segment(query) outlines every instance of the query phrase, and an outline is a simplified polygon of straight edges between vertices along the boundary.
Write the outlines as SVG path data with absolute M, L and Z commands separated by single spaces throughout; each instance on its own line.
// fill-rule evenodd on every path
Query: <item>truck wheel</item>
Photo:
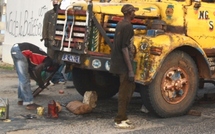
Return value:
M 197 70 L 196 65 L 191 57 L 187 54 L 181 51 L 174 51 L 166 58 L 156 76 L 152 82 L 149 86 L 142 86 L 142 90 L 140 91 L 143 102 L 143 103 L 149 111 L 161 117 L 168 117 L 179 116 L 184 114 L 188 112 L 188 111 L 191 107 L 194 101 L 197 92 L 198 82 L 198 74 Z
M 73 68 L 72 74 L 73 76 L 73 83 L 77 91 L 83 96 L 86 91 L 96 91 L 99 99 L 107 99 L 112 97 L 118 92 L 119 84 L 119 78 L 114 76 L 108 72 L 98 71 L 86 70 L 88 69 Z

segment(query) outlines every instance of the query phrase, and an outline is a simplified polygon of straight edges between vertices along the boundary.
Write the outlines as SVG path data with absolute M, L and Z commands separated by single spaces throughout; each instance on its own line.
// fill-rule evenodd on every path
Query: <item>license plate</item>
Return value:
M 64 61 L 67 61 L 75 63 L 79 63 L 80 65 L 80 56 L 68 54 L 64 54 L 62 57 L 63 62 Z

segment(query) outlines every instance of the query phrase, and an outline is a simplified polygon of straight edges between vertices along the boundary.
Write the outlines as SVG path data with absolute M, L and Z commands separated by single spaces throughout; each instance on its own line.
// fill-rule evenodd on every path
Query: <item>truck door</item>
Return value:
M 214 11 L 215 4 L 213 0 L 206 0 L 208 1 L 202 0 L 204 1 L 193 1 L 191 6 L 187 6 L 187 14 L 185 19 L 186 21 L 185 25 L 187 26 L 187 35 L 194 39 L 195 40 L 200 44 L 202 48 L 209 49 L 213 48 L 214 50 L 214 56 L 215 54 L 215 9 Z

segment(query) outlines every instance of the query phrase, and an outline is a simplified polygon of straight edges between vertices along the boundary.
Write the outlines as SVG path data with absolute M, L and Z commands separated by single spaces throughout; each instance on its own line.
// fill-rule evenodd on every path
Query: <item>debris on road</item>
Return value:
M 30 119 L 37 118 L 36 116 L 31 114 L 23 115 L 22 114 L 20 115 L 26 119 Z
M 86 104 L 90 105 L 93 109 L 94 108 L 96 107 L 97 97 L 98 99 L 96 91 L 86 91 L 84 95 L 83 103 Z
M 43 116 L 44 112 L 44 107 L 38 107 L 37 109 L 37 113 L 39 116 Z
M 60 103 L 58 102 L 56 102 L 56 106 L 58 110 L 58 113 L 62 111 L 62 107 Z
M 12 121 L 10 119 L 6 119 L 4 120 L 3 121 L 3 122 L 7 122 L 7 123 Z
M 64 90 L 60 89 L 62 90 L 59 90 L 59 94 L 64 94 Z
M 90 105 L 82 103 L 83 102 L 77 101 L 71 101 L 73 102 L 69 102 L 66 107 L 69 111 L 77 115 L 79 115 L 89 113 L 92 111 L 92 107 Z
M 197 116 L 201 116 L 201 112 L 196 110 L 191 110 L 186 114 L 188 115 Z

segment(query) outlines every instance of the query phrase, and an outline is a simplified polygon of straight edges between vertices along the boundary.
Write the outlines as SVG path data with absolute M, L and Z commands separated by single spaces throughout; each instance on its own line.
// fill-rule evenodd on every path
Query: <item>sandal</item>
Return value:
M 17 104 L 19 105 L 23 105 L 23 101 L 18 101 Z
M 41 106 L 39 105 L 38 105 L 34 103 L 32 104 L 30 104 L 26 106 L 26 109 L 31 110 L 35 110 L 39 107 Z
M 126 129 L 134 129 L 135 128 L 134 124 L 133 126 L 129 120 L 123 120 L 125 121 L 121 121 L 120 123 L 116 123 L 115 121 L 115 128 Z

